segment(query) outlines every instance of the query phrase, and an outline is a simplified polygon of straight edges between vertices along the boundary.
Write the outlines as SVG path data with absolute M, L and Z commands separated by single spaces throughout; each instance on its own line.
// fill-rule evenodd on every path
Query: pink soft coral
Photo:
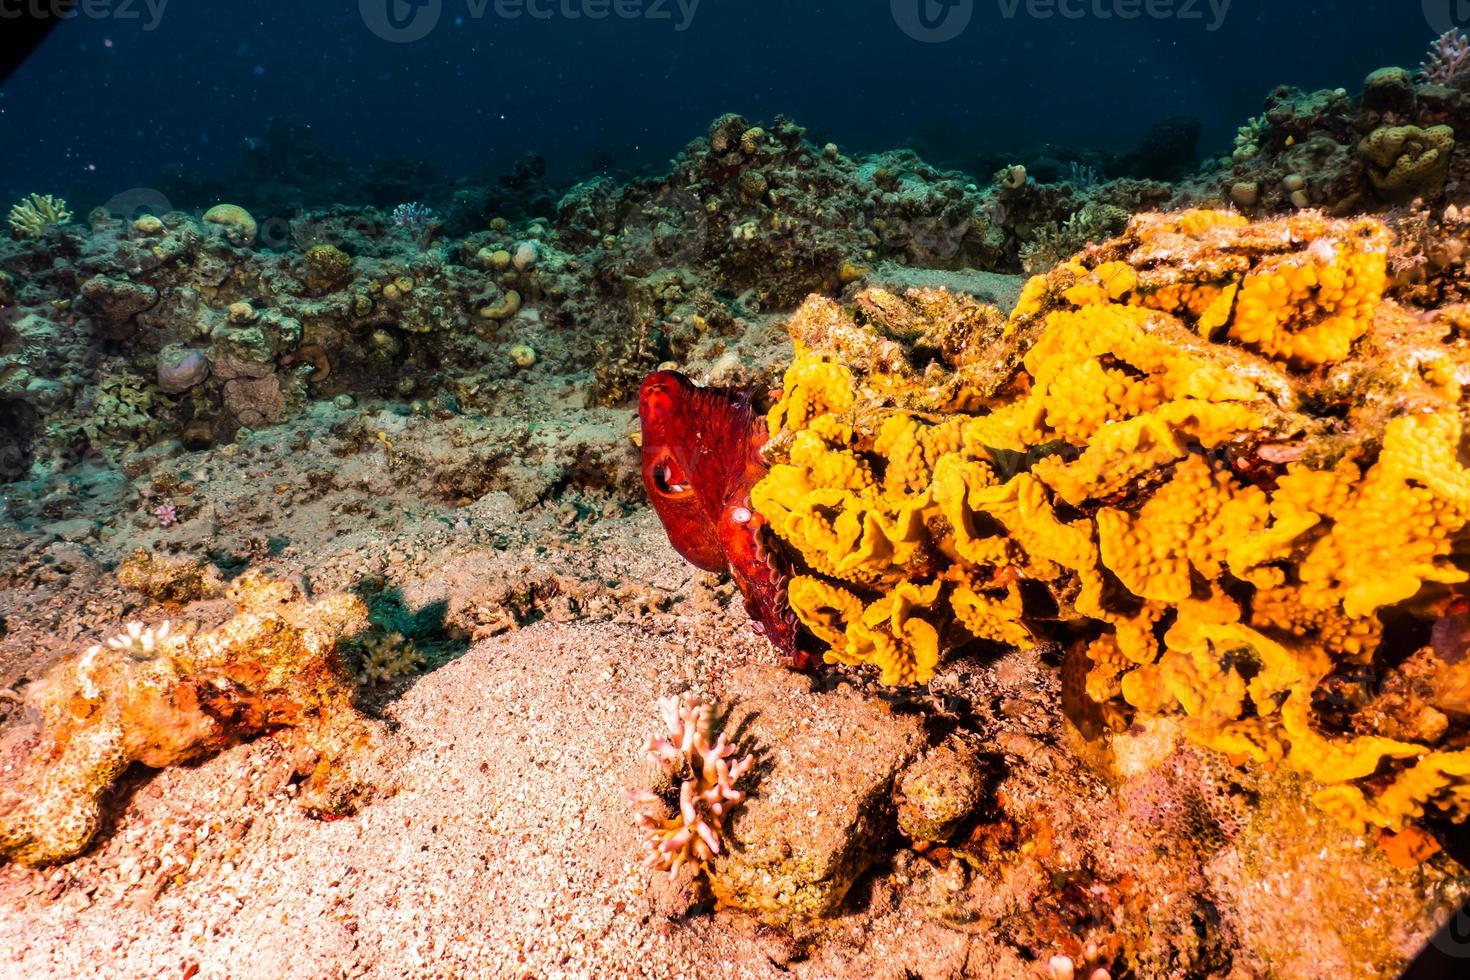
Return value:
M 746 794 L 735 785 L 751 769 L 754 759 L 749 755 L 731 760 L 737 751 L 723 732 L 714 736 L 714 707 L 687 693 L 681 697 L 668 697 L 658 702 L 668 735 L 650 738 L 646 747 L 650 761 L 664 771 L 678 787 L 678 811 L 669 817 L 667 800 L 651 790 L 627 791 L 628 799 L 644 809 L 638 814 L 638 825 L 644 832 L 645 864 L 668 872 L 672 881 L 685 863 L 705 864 L 721 851 L 720 840 L 727 815 L 745 799 Z

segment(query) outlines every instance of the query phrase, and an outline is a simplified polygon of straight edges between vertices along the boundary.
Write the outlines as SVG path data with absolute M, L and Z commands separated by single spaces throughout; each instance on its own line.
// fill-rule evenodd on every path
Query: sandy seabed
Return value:
M 0 975 L 20 977 L 882 977 L 1045 977 L 1048 950 L 1024 939 L 1026 902 L 1052 887 L 1039 865 L 1016 866 L 995 881 L 961 875 L 900 848 L 880 855 L 832 920 L 777 928 L 677 893 L 639 863 L 639 836 L 623 788 L 647 785 L 644 740 L 657 728 L 657 698 L 689 689 L 724 700 L 745 696 L 734 672 L 780 658 L 751 628 L 734 587 L 679 560 L 641 497 L 629 412 L 544 403 L 522 418 L 425 418 L 323 406 L 238 444 L 192 454 L 164 446 L 13 488 L 0 534 L 0 688 L 15 689 L 132 620 L 216 626 L 233 611 L 219 596 L 165 609 L 117 584 L 115 566 L 140 548 L 162 557 L 205 559 L 226 578 L 254 569 L 296 584 L 308 596 L 366 587 L 412 622 L 429 671 L 364 693 L 364 708 L 388 724 L 379 797 L 348 819 L 312 820 L 296 803 L 295 765 L 280 740 L 266 736 L 185 768 L 130 772 L 109 798 L 105 825 L 86 854 L 57 869 L 0 868 Z M 1427 921 L 1403 918 L 1418 888 L 1405 875 L 1384 884 L 1382 861 L 1361 860 L 1363 843 L 1324 825 L 1305 807 L 1277 820 L 1282 832 L 1322 838 L 1330 880 L 1227 851 L 1214 858 L 1211 885 L 1230 900 L 1240 963 L 1278 963 L 1281 976 L 1373 974 L 1353 961 L 1354 931 L 1374 932 L 1407 957 L 1427 933 Z M 1033 657 L 1018 655 L 988 666 L 969 700 L 991 714 L 979 722 L 1013 766 L 1002 792 L 1012 808 L 1046 815 L 1064 862 L 1071 847 L 1116 882 L 1137 878 L 1130 908 L 1151 900 L 1186 923 L 1199 872 L 1153 864 L 1159 841 L 1122 817 L 1104 786 L 1061 746 L 1055 682 Z M 845 700 L 826 699 L 807 737 L 839 741 Z M 821 782 L 842 772 L 814 774 L 811 809 L 788 817 L 822 823 Z M 162 499 L 177 502 L 178 524 L 164 528 L 153 512 Z M 841 674 L 817 685 L 863 685 Z M 983 923 L 1011 922 L 1001 937 Z M 1244 965 L 1229 976 L 1265 975 Z

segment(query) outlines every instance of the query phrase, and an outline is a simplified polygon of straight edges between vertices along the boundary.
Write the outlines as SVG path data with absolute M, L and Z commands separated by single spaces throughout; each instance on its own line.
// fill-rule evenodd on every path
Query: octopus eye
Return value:
M 652 471 L 655 485 L 661 493 L 672 495 L 682 494 L 689 489 L 687 484 L 680 482 L 672 464 L 668 462 L 663 462 L 655 466 Z

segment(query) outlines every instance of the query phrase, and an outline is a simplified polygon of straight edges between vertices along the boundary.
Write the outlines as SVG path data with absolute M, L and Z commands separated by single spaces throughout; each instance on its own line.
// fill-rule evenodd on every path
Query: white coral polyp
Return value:
M 171 623 L 166 620 L 156 628 L 152 627 L 145 628 L 142 623 L 135 621 L 128 624 L 125 632 L 111 638 L 106 641 L 108 647 L 140 660 L 152 659 L 164 651 L 169 642 Z
M 726 815 L 745 799 L 746 794 L 735 785 L 749 771 L 754 761 L 751 755 L 731 760 L 737 751 L 723 733 L 713 737 L 714 712 L 712 706 L 686 693 L 682 698 L 672 697 L 659 700 L 660 713 L 669 734 L 649 739 L 647 750 L 650 760 L 670 772 L 679 783 L 679 811 L 668 819 L 661 816 L 660 798 L 650 791 L 628 792 L 629 800 L 646 808 L 638 817 L 638 825 L 644 832 L 645 864 L 668 872 L 672 880 L 685 863 L 705 864 L 719 853 Z

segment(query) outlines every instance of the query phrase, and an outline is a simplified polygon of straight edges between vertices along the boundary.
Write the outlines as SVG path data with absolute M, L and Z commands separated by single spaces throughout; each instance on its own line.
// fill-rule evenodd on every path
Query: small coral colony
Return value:
M 63 458 L 81 442 L 106 457 L 171 438 L 204 452 L 289 420 L 313 401 L 401 400 L 422 414 L 496 411 L 499 382 L 520 372 L 579 379 L 592 403 L 639 406 L 643 485 L 674 549 L 698 568 L 731 577 L 755 626 L 789 665 L 919 712 L 935 710 L 923 689 L 950 666 L 1033 651 L 1061 683 L 1055 706 L 1082 745 L 1159 730 L 1239 773 L 1275 773 L 1336 824 L 1411 863 L 1449 863 L 1437 840 L 1470 812 L 1470 469 L 1466 467 L 1470 372 L 1470 160 L 1455 145 L 1470 128 L 1470 43 L 1454 32 L 1437 41 L 1422 69 L 1374 71 L 1360 92 L 1275 90 L 1227 154 L 1171 179 L 1013 164 L 987 182 L 932 168 L 906 151 L 854 160 L 783 119 L 765 128 L 727 115 L 658 181 L 582 183 L 561 198 L 554 215 L 469 229 L 417 202 L 383 215 L 327 213 L 268 246 L 245 208 L 74 219 L 64 201 L 33 195 L 12 209 L 0 283 L 4 479 Z M 94 837 L 104 792 L 129 764 L 168 766 L 268 730 L 291 728 L 325 759 L 304 798 L 318 813 L 346 813 L 370 796 L 347 760 L 376 737 L 353 692 L 423 670 L 426 661 L 401 634 L 346 644 L 364 615 L 356 599 L 308 601 L 291 586 L 250 577 L 231 586 L 240 614 L 212 633 L 138 625 L 62 664 L 30 689 L 39 746 L 0 807 L 0 854 L 35 865 L 69 860 Z M 655 782 L 629 792 L 650 865 L 673 876 L 710 867 L 758 785 L 755 748 L 720 730 L 722 708 L 690 692 L 660 701 L 662 725 L 647 746 Z M 762 316 L 779 318 L 791 345 L 776 362 L 708 371 Z M 942 279 L 904 278 L 912 269 L 1030 275 L 1006 310 Z

